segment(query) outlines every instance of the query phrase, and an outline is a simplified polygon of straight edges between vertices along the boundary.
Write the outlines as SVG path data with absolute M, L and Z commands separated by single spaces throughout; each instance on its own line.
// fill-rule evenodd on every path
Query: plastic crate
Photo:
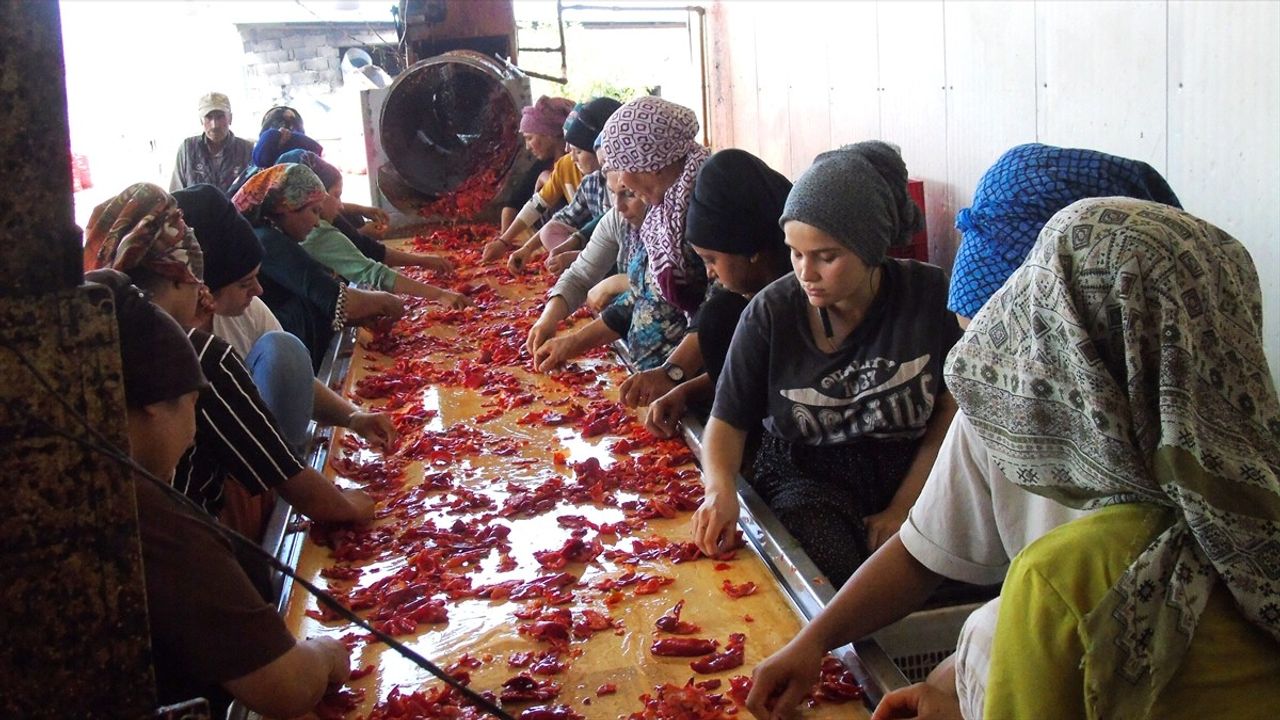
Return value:
M 913 683 L 922 682 L 935 667 L 955 650 L 961 629 L 969 614 L 983 605 L 981 603 L 968 604 L 918 611 L 879 631 L 872 636 L 908 680 Z

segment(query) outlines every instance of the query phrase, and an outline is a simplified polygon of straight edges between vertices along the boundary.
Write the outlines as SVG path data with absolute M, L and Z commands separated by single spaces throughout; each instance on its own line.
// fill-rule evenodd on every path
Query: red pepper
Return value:
M 676 638 L 661 638 L 654 640 L 651 646 L 651 653 L 657 656 L 680 657 L 695 657 L 709 654 L 715 652 L 719 641 L 694 638 L 678 637 Z
M 744 662 L 745 634 L 735 633 L 730 636 L 725 650 L 706 656 L 694 661 L 690 665 L 695 672 L 702 674 L 708 674 L 736 668 L 742 666 Z
M 594 693 L 598 696 L 602 696 L 614 694 L 617 692 L 617 687 L 615 683 L 610 682 L 599 685 Z
M 559 694 L 561 686 L 552 680 L 539 681 L 526 674 L 522 673 L 509 679 L 503 683 L 499 697 L 503 703 L 535 701 L 546 701 L 554 698 Z
M 656 629 L 678 635 L 687 635 L 701 631 L 698 625 L 679 619 L 686 600 L 682 599 L 655 622 Z
M 722 582 L 721 588 L 724 593 L 730 597 L 736 599 L 750 595 L 755 593 L 757 589 L 756 583 L 750 581 L 737 585 L 733 584 L 730 580 L 727 579 Z

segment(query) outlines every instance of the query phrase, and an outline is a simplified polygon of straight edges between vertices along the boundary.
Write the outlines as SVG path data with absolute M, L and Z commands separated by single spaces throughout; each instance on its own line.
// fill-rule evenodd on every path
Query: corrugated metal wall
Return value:
M 1146 161 L 1164 173 L 1188 210 L 1231 232 L 1249 248 L 1261 273 L 1266 303 L 1267 348 L 1275 376 L 1280 377 L 1280 244 L 1280 2 L 960 2 L 754 2 L 724 0 L 711 7 L 712 130 L 715 146 L 749 149 L 794 179 L 820 151 L 859 139 L 882 138 L 899 144 L 913 176 L 925 180 L 931 253 L 935 261 L 949 268 L 959 239 L 952 222 L 956 210 L 967 205 L 981 173 L 1009 146 L 1032 141 L 1091 148 Z

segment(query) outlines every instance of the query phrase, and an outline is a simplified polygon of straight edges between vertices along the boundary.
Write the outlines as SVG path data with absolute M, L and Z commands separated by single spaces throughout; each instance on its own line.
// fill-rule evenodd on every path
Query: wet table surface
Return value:
M 405 595 L 442 600 L 446 622 L 409 621 L 391 634 L 443 668 L 462 659 L 474 690 L 501 693 L 505 681 L 521 673 L 561 686 L 554 700 L 502 703 L 514 717 L 531 705 L 566 705 L 587 718 L 616 718 L 645 710 L 641 696 L 662 685 L 720 679 L 724 715 L 750 716 L 729 699 L 730 677 L 749 676 L 754 665 L 782 646 L 802 626 L 799 613 L 754 550 L 743 546 L 730 558 L 671 561 L 689 539 L 691 503 L 700 496 L 696 465 L 664 466 L 689 458 L 680 441 L 660 442 L 626 452 L 613 452 L 617 443 L 654 443 L 636 423 L 638 411 L 617 409 L 617 389 L 627 373 L 604 351 L 579 359 L 561 373 L 532 372 L 523 347 L 528 328 L 540 310 L 551 276 L 540 273 L 513 280 L 501 265 L 479 269 L 478 252 L 486 228 L 458 227 L 403 242 L 407 248 L 450 255 L 459 269 L 446 278 L 410 273 L 469 292 L 478 307 L 455 311 L 413 300 L 405 317 L 389 330 L 362 331 L 342 391 L 367 408 L 385 408 L 395 414 L 403 436 L 386 459 L 339 429 L 332 439 L 326 473 L 342 487 L 367 487 L 379 500 L 379 519 L 368 529 L 347 531 L 318 528 L 304 544 L 297 567 L 299 574 L 347 600 L 373 597 L 373 607 L 359 611 L 405 623 Z M 353 647 L 353 668 L 367 670 L 319 713 L 336 717 L 392 717 L 388 697 L 442 685 L 425 671 L 346 621 L 323 621 L 315 599 L 295 585 L 286 607 L 286 623 L 298 638 L 333 635 Z M 678 637 L 655 629 L 655 621 L 683 599 L 682 619 L 700 627 L 688 637 L 714 639 L 722 651 L 732 632 L 746 634 L 744 665 L 711 675 L 693 672 L 690 657 L 657 657 L 649 649 L 654 639 Z M 488 595 L 505 595 L 513 583 L 569 572 L 577 581 L 523 600 L 477 597 L 477 590 L 507 582 Z M 527 631 L 563 608 L 580 629 L 565 641 L 546 642 Z M 803 717 L 867 717 L 860 701 L 806 708 Z M 584 562 L 534 554 L 561 549 L 574 534 L 576 525 Z M 572 419 L 594 410 L 611 429 L 583 437 L 592 417 Z M 756 591 L 734 599 L 726 586 L 754 583 Z M 344 559 L 335 559 L 333 545 L 344 549 Z M 505 538 L 481 532 L 496 527 Z

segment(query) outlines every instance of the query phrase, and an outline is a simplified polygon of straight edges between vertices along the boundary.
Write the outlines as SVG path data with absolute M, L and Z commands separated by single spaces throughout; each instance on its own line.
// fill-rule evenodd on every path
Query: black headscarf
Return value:
M 264 251 L 250 224 L 217 187 L 206 184 L 198 184 L 182 190 L 174 191 L 173 195 L 182 211 L 186 224 L 193 229 L 204 254 L 204 283 L 214 292 L 243 278 L 261 264 Z
M 698 172 L 686 221 L 685 239 L 696 247 L 739 255 L 751 256 L 762 252 L 771 256 L 784 246 L 784 234 L 778 222 L 792 185 L 787 179 L 751 153 L 737 149 L 726 149 L 712 155 Z

